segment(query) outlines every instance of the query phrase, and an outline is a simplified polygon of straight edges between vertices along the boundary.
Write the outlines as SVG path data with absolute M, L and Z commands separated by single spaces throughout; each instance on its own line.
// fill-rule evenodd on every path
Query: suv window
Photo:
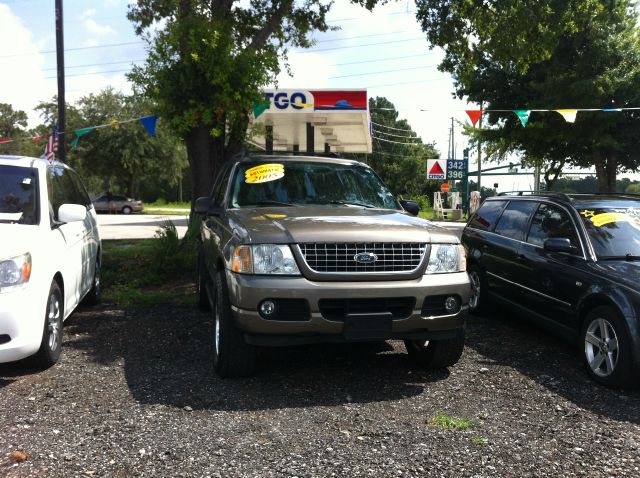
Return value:
M 529 220 L 538 203 L 531 201 L 512 201 L 505 209 L 495 228 L 495 232 L 499 234 L 516 240 L 523 241 L 527 230 Z
M 565 211 L 558 207 L 547 204 L 541 204 L 535 214 L 533 218 L 527 240 L 527 242 L 538 246 L 542 246 L 547 238 L 568 238 L 573 246 L 580 247 L 576 229 L 570 217 Z
M 231 174 L 232 167 L 228 167 L 222 171 L 221 176 L 218 180 L 218 182 L 215 187 L 213 195 L 213 200 L 214 198 L 216 204 L 220 205 L 224 200 L 225 195 L 230 174 Z
M 490 231 L 495 224 L 507 201 L 485 201 L 470 221 L 469 226 L 478 229 Z
M 302 161 L 284 161 L 280 163 L 270 163 L 244 162 L 239 164 L 236 170 L 232 187 L 231 207 L 251 207 L 277 204 L 347 206 L 359 206 L 397 210 L 399 207 L 393 196 L 375 173 L 369 168 L 363 165 Z

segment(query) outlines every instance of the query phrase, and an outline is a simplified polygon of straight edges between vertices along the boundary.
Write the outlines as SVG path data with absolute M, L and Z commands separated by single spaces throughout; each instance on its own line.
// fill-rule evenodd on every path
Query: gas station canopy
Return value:
M 278 151 L 316 153 L 372 153 L 372 145 L 367 94 L 366 90 L 264 90 L 265 98 L 264 104 L 254 106 L 253 131 L 252 141 L 268 153 Z

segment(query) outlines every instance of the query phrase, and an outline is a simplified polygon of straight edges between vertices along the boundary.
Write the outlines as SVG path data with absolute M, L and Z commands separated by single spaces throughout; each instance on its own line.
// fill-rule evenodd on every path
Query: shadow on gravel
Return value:
M 66 350 L 75 349 L 99 364 L 122 364 L 129 390 L 139 403 L 221 410 L 259 410 L 319 406 L 336 406 L 345 404 L 392 401 L 421 394 L 428 383 L 446 379 L 448 371 L 430 372 L 413 366 L 401 345 L 401 352 L 387 343 L 339 345 L 334 344 L 262 349 L 258 358 L 259 367 L 255 376 L 243 379 L 222 380 L 214 374 L 210 360 L 212 322 L 208 316 L 191 308 L 168 307 L 129 313 L 110 311 L 103 307 L 76 312 L 65 324 Z
M 518 315 L 498 308 L 491 318 L 469 316 L 467 329 L 466 344 L 485 359 L 478 365 L 488 367 L 498 365 L 512 368 L 580 407 L 615 420 L 636 423 L 640 423 L 640 392 L 636 390 L 615 390 L 602 386 L 591 380 L 584 369 L 577 347 L 534 325 Z

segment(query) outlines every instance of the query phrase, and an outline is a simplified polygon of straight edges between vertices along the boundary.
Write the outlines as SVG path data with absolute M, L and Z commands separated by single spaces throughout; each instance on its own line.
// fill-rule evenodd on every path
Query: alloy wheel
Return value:
M 478 274 L 475 270 L 471 272 L 470 271 L 469 276 L 471 288 L 471 294 L 469 300 L 469 306 L 471 309 L 475 309 L 478 307 L 480 298 L 481 290 L 481 286 L 480 279 Z
M 56 293 L 52 293 L 49 299 L 49 306 L 47 314 L 48 344 L 49 350 L 56 350 L 60 344 L 60 334 L 61 312 L 59 298 Z
M 607 320 L 603 318 L 597 318 L 592 321 L 588 327 L 584 338 L 585 342 L 585 352 L 588 363 L 594 374 L 600 377 L 608 377 L 613 373 L 618 363 L 619 356 L 618 339 L 613 325 Z

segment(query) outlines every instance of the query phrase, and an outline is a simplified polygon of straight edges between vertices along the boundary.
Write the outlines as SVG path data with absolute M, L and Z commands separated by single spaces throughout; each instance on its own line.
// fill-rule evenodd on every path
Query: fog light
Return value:
M 277 314 L 277 304 L 272 300 L 264 300 L 259 306 L 259 311 L 261 316 L 266 319 L 273 319 Z
M 445 303 L 445 310 L 449 313 L 453 313 L 457 312 L 460 308 L 460 300 L 455 296 L 450 296 L 446 298 Z

